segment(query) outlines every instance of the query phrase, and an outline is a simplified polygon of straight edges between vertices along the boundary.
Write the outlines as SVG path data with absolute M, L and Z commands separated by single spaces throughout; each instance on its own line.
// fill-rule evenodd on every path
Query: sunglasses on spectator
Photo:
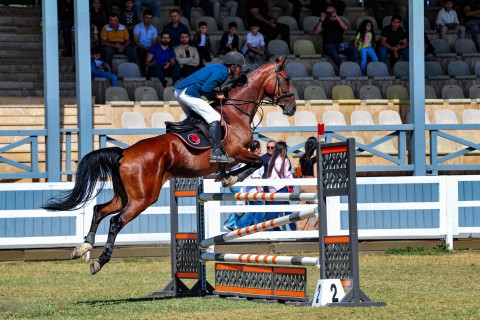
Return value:
M 276 147 L 272 146 L 267 146 L 267 149 L 274 149 Z

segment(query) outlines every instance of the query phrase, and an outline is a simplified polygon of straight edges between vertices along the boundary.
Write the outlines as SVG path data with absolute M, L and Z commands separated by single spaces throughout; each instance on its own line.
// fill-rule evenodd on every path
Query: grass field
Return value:
M 360 258 L 361 289 L 374 301 L 384 301 L 388 306 L 380 308 L 325 308 L 295 307 L 278 304 L 263 304 L 247 301 L 235 301 L 224 299 L 190 298 L 179 299 L 149 298 L 148 292 L 161 290 L 170 278 L 170 261 L 166 259 L 125 259 L 113 260 L 98 274 L 92 277 L 89 273 L 89 264 L 83 261 L 29 262 L 16 262 L 0 263 L 0 319 L 216 319 L 372 319 L 480 319 L 480 252 L 459 251 L 454 253 L 438 255 L 396 255 L 362 254 Z M 308 268 L 308 291 L 311 298 L 318 278 L 318 269 Z

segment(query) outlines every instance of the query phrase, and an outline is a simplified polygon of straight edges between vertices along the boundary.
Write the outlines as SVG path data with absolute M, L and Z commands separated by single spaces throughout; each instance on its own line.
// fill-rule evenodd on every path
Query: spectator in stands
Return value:
M 321 12 L 325 12 L 328 6 L 332 6 L 336 9 L 337 15 L 342 16 L 344 12 L 346 7 L 346 3 L 344 1 L 340 0 L 320 0 L 319 3 L 312 6 L 313 7 L 319 9 L 312 10 L 312 14 L 317 15 L 319 16 Z
M 179 6 L 181 9 L 183 16 L 190 21 L 191 21 L 191 10 L 193 6 L 192 0 L 174 0 L 174 4 L 175 6 Z
M 272 140 L 269 140 L 266 146 L 267 152 L 261 157 L 263 161 L 264 174 L 262 176 L 263 180 L 267 178 L 267 171 L 269 162 L 274 150 L 276 145 L 276 141 Z M 268 189 L 268 187 L 264 187 L 264 192 L 269 192 Z
M 118 86 L 118 80 L 117 75 L 112 73 L 109 65 L 107 65 L 101 57 L 101 50 L 98 46 L 91 49 L 91 72 L 93 77 L 99 77 L 106 78 L 110 80 L 113 86 Z
M 480 0 L 465 0 L 462 7 L 464 16 L 463 18 L 465 27 L 470 31 L 471 35 L 476 47 L 477 51 L 480 51 L 479 39 L 480 27 Z
M 170 47 L 170 33 L 163 31 L 160 40 L 160 44 L 156 44 L 151 46 L 147 55 L 146 61 L 146 65 L 152 69 L 149 70 L 149 74 L 158 77 L 163 86 L 164 87 L 171 86 L 180 79 L 180 67 L 177 63 L 175 53 Z M 171 76 L 173 80 L 167 81 L 165 78 L 165 76 Z
M 164 26 L 163 31 L 169 33 L 171 37 L 170 46 L 174 48 L 175 47 L 179 45 L 180 45 L 180 34 L 184 32 L 189 32 L 187 26 L 180 22 L 180 14 L 178 9 L 171 9 L 170 12 L 170 22 L 166 25 Z
M 74 15 L 73 0 L 58 0 L 58 16 L 61 30 L 62 34 L 64 48 L 62 52 L 62 56 L 67 57 L 71 57 L 72 53 L 71 30 L 74 24 Z
M 99 39 L 98 30 L 96 26 L 92 23 L 90 23 L 90 47 L 91 49 L 97 47 L 99 44 Z M 73 25 L 71 31 L 71 37 L 72 47 L 73 49 L 72 54 L 76 53 L 75 52 L 75 25 Z
M 130 39 L 133 39 L 133 30 L 135 26 L 136 25 L 140 22 L 138 17 L 135 11 L 133 10 L 134 2 L 133 0 L 125 0 L 124 3 L 124 8 L 121 9 L 120 14 L 120 23 L 126 26 L 129 33 Z M 133 42 L 131 42 L 131 45 L 133 45 Z
M 203 67 L 205 64 L 205 62 L 210 62 L 213 57 L 211 46 L 210 35 L 209 37 L 207 23 L 203 21 L 198 23 L 199 32 L 198 30 L 194 36 L 192 41 L 192 45 L 196 47 L 199 53 L 200 57 L 200 67 Z
M 444 3 L 444 7 L 438 12 L 436 20 L 436 25 L 440 32 L 440 39 L 446 39 L 447 30 L 459 30 L 459 37 L 464 40 L 465 36 L 465 27 L 460 24 L 456 11 L 452 9 L 453 5 L 453 1 L 447 0 Z
M 284 40 L 290 47 L 290 30 L 289 26 L 281 23 L 277 23 L 269 14 L 268 5 L 267 5 L 270 0 L 247 0 L 247 15 L 248 25 L 251 26 L 256 22 L 259 26 L 265 38 L 266 44 L 271 40 L 276 39 L 280 35 L 281 39 Z
M 349 61 L 356 61 L 357 57 L 357 52 L 353 46 L 346 42 L 344 42 L 343 36 L 344 32 L 348 27 L 346 23 L 336 14 L 336 9 L 332 6 L 328 6 L 325 12 L 321 13 L 319 21 L 314 30 L 314 34 L 321 34 L 323 37 L 323 42 L 322 46 L 324 54 L 329 55 L 338 68 L 342 62 L 342 60 L 339 55 L 342 54 L 346 56 Z
M 142 76 L 146 74 L 146 65 L 145 63 L 149 48 L 156 43 L 158 35 L 158 31 L 154 25 L 152 25 L 153 17 L 153 13 L 150 9 L 146 9 L 143 13 L 143 21 L 135 26 L 133 33 L 133 37 L 139 62 L 140 69 Z
M 286 0 L 268 0 L 267 3 L 267 5 L 269 12 L 272 12 L 274 7 L 281 8 L 283 11 L 283 16 L 291 16 L 292 14 L 293 9 L 293 5 L 290 1 Z
M 289 179 L 293 178 L 291 170 L 291 163 L 287 155 L 287 144 L 283 141 L 277 142 L 272 156 L 269 162 L 267 170 L 267 177 L 274 180 L 281 179 Z M 269 192 L 274 193 L 290 193 L 294 191 L 287 185 L 282 187 L 274 186 L 269 186 Z M 270 212 L 266 214 L 266 221 L 285 215 L 290 215 L 292 212 L 285 212 L 281 213 L 277 212 Z M 287 205 L 290 203 L 287 201 L 273 201 L 271 205 Z M 296 230 L 296 226 L 295 222 L 289 223 L 290 230 Z
M 393 66 L 400 56 L 404 56 L 403 57 L 405 61 L 409 61 L 409 54 L 407 34 L 405 30 L 401 26 L 402 18 L 398 15 L 393 15 L 391 20 L 391 24 L 383 28 L 381 34 L 380 44 L 377 49 L 378 51 L 378 57 L 379 61 L 386 63 L 388 53 L 392 54 L 390 55 L 390 64 L 393 68 Z
M 90 21 L 96 26 L 98 31 L 101 31 L 103 27 L 107 24 L 107 20 L 105 11 L 102 5 L 100 0 L 93 0 L 91 4 L 90 11 Z
M 122 7 L 123 3 L 123 0 L 102 0 L 102 5 L 105 11 L 107 18 L 113 11 L 113 6 L 115 6 L 119 8 Z M 118 14 L 119 14 L 119 11 L 114 11 Z
M 229 16 L 234 17 L 237 15 L 238 5 L 239 5 L 237 1 L 235 0 L 209 0 L 213 7 L 213 16 L 219 26 L 220 26 L 221 20 L 220 13 L 222 5 L 223 6 L 227 9 L 229 10 Z
M 366 69 L 368 57 L 369 58 L 376 63 L 378 60 L 374 49 L 375 41 L 375 33 L 373 27 L 373 23 L 367 19 L 362 21 L 354 41 L 354 45 L 356 50 L 358 50 L 361 59 L 360 64 L 361 69 L 363 74 L 366 75 Z
M 425 61 L 434 61 L 436 58 L 435 48 L 432 44 L 426 33 L 424 33 L 424 43 Z
M 317 165 L 316 167 L 317 160 L 316 153 L 317 143 L 317 139 L 314 137 L 309 137 L 305 143 L 304 150 L 305 148 L 305 152 L 302 156 L 299 161 L 299 165 L 301 169 L 301 178 L 317 178 Z M 318 229 L 318 217 L 313 217 L 313 218 L 297 221 L 297 230 L 313 230 Z M 303 186 L 300 186 L 300 193 L 316 193 L 317 189 L 315 185 L 307 185 Z M 316 201 L 300 201 L 299 204 L 305 203 L 306 204 L 314 204 Z
M 224 55 L 228 52 L 233 51 L 239 51 L 239 38 L 237 34 L 236 35 L 237 29 L 237 23 L 232 21 L 228 25 L 228 31 L 223 34 L 221 39 L 220 42 L 220 48 L 218 54 L 219 55 Z
M 258 63 L 257 58 L 261 61 L 268 61 L 269 55 L 266 49 L 263 35 L 259 32 L 259 28 L 258 23 L 253 23 L 250 28 L 251 31 L 247 34 L 246 41 L 244 46 L 242 52 L 247 59 L 248 59 L 250 63 L 254 64 Z
M 136 62 L 136 57 L 135 50 L 129 45 L 130 41 L 129 34 L 127 29 L 124 25 L 119 23 L 119 17 L 117 13 L 111 13 L 109 17 L 109 23 L 104 26 L 101 31 L 100 36 L 101 44 L 103 48 L 104 57 L 108 65 L 111 66 L 112 65 L 113 55 L 117 53 L 127 55 L 129 62 Z
M 365 6 L 365 7 L 369 8 L 374 12 L 374 16 L 376 20 L 379 27 L 381 27 L 383 23 L 383 18 L 387 16 L 391 16 L 398 12 L 397 9 L 396 4 L 394 1 L 390 0 L 364 0 Z
M 161 17 L 161 1 L 159 0 L 136 0 L 135 3 L 135 10 L 137 14 L 137 18 L 138 17 L 142 16 L 142 7 L 146 7 L 151 10 L 153 11 L 154 15 L 155 16 L 159 18 Z
M 180 35 L 181 44 L 174 49 L 177 61 L 180 66 L 180 72 L 181 76 L 185 78 L 196 71 L 199 67 L 200 63 L 200 56 L 198 50 L 193 46 L 189 46 L 190 38 L 189 33 L 185 32 Z

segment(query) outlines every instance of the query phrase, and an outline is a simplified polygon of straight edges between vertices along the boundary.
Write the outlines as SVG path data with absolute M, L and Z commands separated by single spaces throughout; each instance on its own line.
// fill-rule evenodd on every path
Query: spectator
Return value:
M 96 26 L 92 23 L 90 23 L 90 47 L 91 49 L 98 46 L 99 45 L 99 41 L 98 30 Z M 75 25 L 73 25 L 71 30 L 71 34 L 72 50 L 72 54 L 76 53 L 75 52 Z
M 64 48 L 62 52 L 62 56 L 67 57 L 71 57 L 72 53 L 71 30 L 74 24 L 74 15 L 73 0 L 58 0 L 58 15 L 63 42 Z
M 223 6 L 229 10 L 229 16 L 233 17 L 237 15 L 238 5 L 239 5 L 237 1 L 235 0 L 210 0 L 211 5 L 212 3 L 213 9 L 213 16 L 216 21 L 218 25 L 220 25 L 221 19 L 220 15 L 221 7 Z
M 317 139 L 314 137 L 309 137 L 305 143 L 305 152 L 299 160 L 299 164 L 301 168 L 303 178 L 317 178 L 317 165 L 316 167 L 317 159 L 316 155 Z M 311 230 L 318 229 L 318 217 L 311 217 L 313 218 L 297 221 L 297 230 Z M 317 189 L 315 185 L 307 185 L 303 186 L 300 186 L 300 193 L 316 193 Z M 311 204 L 315 204 L 315 201 L 304 201 L 299 203 Z
M 153 19 L 153 13 L 150 9 L 146 9 L 143 13 L 143 21 L 135 26 L 133 33 L 133 37 L 139 62 L 140 70 L 143 77 L 146 73 L 146 65 L 145 63 L 149 48 L 153 45 L 156 44 L 156 40 L 158 36 L 158 32 L 156 28 L 152 23 Z
M 151 68 L 149 74 L 158 77 L 163 86 L 163 87 L 170 86 L 174 83 L 180 79 L 180 66 L 176 63 L 176 59 L 175 52 L 169 47 L 170 41 L 170 35 L 164 31 L 161 35 L 160 44 L 152 45 L 149 49 L 146 60 L 146 65 Z M 165 78 L 166 75 L 172 77 L 172 80 L 168 81 Z
M 402 19 L 399 15 L 393 15 L 391 20 L 391 24 L 383 28 L 381 34 L 380 44 L 377 49 L 378 51 L 378 59 L 382 62 L 386 62 L 387 56 L 389 52 L 391 53 L 390 60 L 390 65 L 393 66 L 398 59 L 401 54 L 405 61 L 409 61 L 409 54 L 407 34 L 405 30 L 401 27 L 401 23 Z
M 122 7 L 123 3 L 123 0 L 102 0 L 102 5 L 105 11 L 107 18 L 113 11 L 113 6 L 117 6 L 118 8 Z M 118 10 L 116 13 L 119 14 Z
M 314 34 L 321 34 L 323 37 L 323 42 L 322 46 L 324 54 L 329 55 L 338 68 L 342 62 L 342 61 L 339 55 L 342 54 L 346 56 L 349 61 L 356 61 L 357 53 L 354 47 L 348 43 L 344 41 L 343 36 L 344 32 L 348 27 L 346 23 L 336 14 L 336 9 L 332 6 L 328 6 L 325 12 L 321 12 L 320 19 L 314 30 Z
M 135 10 L 137 14 L 137 18 L 138 17 L 142 16 L 142 7 L 146 7 L 151 10 L 153 11 L 154 15 L 155 16 L 159 18 L 161 17 L 161 1 L 159 0 L 136 0 L 135 5 Z
M 312 14 L 316 15 L 320 15 L 322 13 L 320 12 L 325 12 L 328 6 L 332 6 L 336 9 L 337 15 L 342 16 L 344 12 L 346 7 L 346 3 L 344 1 L 340 0 L 320 0 L 320 3 L 312 6 L 312 7 L 316 7 L 319 9 L 316 9 L 312 10 Z
M 213 55 L 211 49 L 211 44 L 210 37 L 208 33 L 208 28 L 207 23 L 202 21 L 198 23 L 199 30 L 195 34 L 192 41 L 192 45 L 196 47 L 199 53 L 200 57 L 200 65 L 202 68 L 205 64 L 205 62 L 211 62 Z
M 465 39 L 465 27 L 460 24 L 456 11 L 452 9 L 453 5 L 453 1 L 447 0 L 444 3 L 444 7 L 438 12 L 436 20 L 436 25 L 440 32 L 440 39 L 446 39 L 447 30 L 457 30 L 461 39 Z
M 193 6 L 192 0 L 174 0 L 174 4 L 175 6 L 179 6 L 181 9 L 183 16 L 190 21 L 191 21 L 191 10 Z
M 242 52 L 247 59 L 248 59 L 250 63 L 255 64 L 257 63 L 257 57 L 262 61 L 268 61 L 269 57 L 268 53 L 265 47 L 265 43 L 263 35 L 259 32 L 259 28 L 258 23 L 253 23 L 250 28 L 251 31 L 247 34 L 246 41 L 244 46 Z
M 247 15 L 248 25 L 251 26 L 255 23 L 257 23 L 265 38 L 266 45 L 271 40 L 276 39 L 280 35 L 281 39 L 284 40 L 290 47 L 290 30 L 289 26 L 281 23 L 277 23 L 269 14 L 267 3 L 270 0 L 247 0 Z
M 283 11 L 283 16 L 291 16 L 292 14 L 293 9 L 293 5 L 290 1 L 286 0 L 268 0 L 267 3 L 268 12 L 272 12 L 274 7 L 281 8 Z
M 396 4 L 394 1 L 390 0 L 364 0 L 365 6 L 365 7 L 369 8 L 374 11 L 374 16 L 377 22 L 377 26 L 382 26 L 383 22 L 383 18 L 387 16 L 393 16 L 394 14 L 398 12 L 397 9 Z
M 263 161 L 264 173 L 262 176 L 263 180 L 267 178 L 267 171 L 269 162 L 275 148 L 276 144 L 277 143 L 273 140 L 269 140 L 266 146 L 267 152 L 261 157 Z M 264 187 L 264 191 L 267 192 L 268 192 L 268 187 Z
M 170 45 L 173 48 L 179 45 L 180 45 L 180 34 L 183 32 L 189 32 L 187 26 L 180 22 L 180 14 L 178 9 L 171 9 L 170 12 L 170 22 L 166 25 L 164 26 L 163 31 L 169 33 L 171 38 Z
M 135 51 L 130 45 L 130 41 L 129 34 L 126 27 L 119 23 L 119 19 L 118 14 L 112 13 L 109 17 L 109 23 L 103 27 L 100 34 L 101 44 L 103 48 L 104 56 L 106 63 L 110 66 L 112 65 L 113 55 L 116 53 L 127 55 L 129 62 L 136 62 L 136 58 Z
M 177 61 L 180 66 L 180 71 L 181 77 L 185 78 L 192 74 L 199 68 L 200 62 L 200 57 L 197 48 L 189 45 L 190 37 L 189 33 L 182 33 L 180 36 L 181 44 L 174 49 Z
M 101 31 L 103 27 L 107 24 L 107 20 L 105 11 L 101 4 L 101 0 L 93 0 L 91 4 L 90 13 L 90 20 L 97 28 L 97 30 Z
M 436 57 L 435 48 L 432 44 L 426 33 L 424 33 L 424 41 L 425 59 L 427 61 L 434 61 Z
M 378 60 L 374 49 L 375 41 L 375 33 L 373 27 L 373 23 L 367 19 L 362 21 L 354 41 L 354 45 L 356 50 L 358 50 L 361 59 L 360 66 L 363 74 L 366 75 L 367 58 L 369 57 L 372 61 L 377 62 Z
M 117 75 L 111 73 L 110 66 L 107 65 L 101 57 L 101 51 L 99 47 L 96 47 L 91 50 L 91 72 L 93 77 L 99 77 L 106 78 L 110 80 L 112 84 L 112 86 L 118 86 L 118 80 Z
M 202 95 L 209 99 L 216 99 L 216 93 L 213 88 L 221 85 L 231 76 L 237 78 L 245 63 L 244 57 L 239 52 L 228 52 L 223 59 L 224 64 L 211 64 L 197 71 L 174 86 L 175 90 L 175 96 L 181 107 L 188 117 L 193 111 L 201 116 L 209 125 L 209 131 L 211 146 L 210 163 L 232 163 L 234 159 L 225 154 L 221 142 L 221 129 L 220 122 L 221 118 L 220 114 L 213 109 L 208 102 L 201 99 Z
M 269 162 L 267 173 L 267 177 L 274 180 L 283 179 L 289 179 L 293 178 L 291 170 L 291 163 L 287 156 L 287 146 L 284 141 L 277 142 L 272 156 Z M 269 186 L 269 192 L 274 193 L 286 193 L 291 192 L 288 186 L 281 187 L 275 186 Z M 286 212 L 282 213 L 276 212 L 271 212 L 266 214 L 266 221 L 285 215 L 290 215 L 292 212 Z M 287 201 L 273 201 L 271 205 L 287 205 L 290 203 Z M 295 222 L 289 223 L 290 230 L 296 230 L 296 226 Z M 281 229 L 286 230 L 286 226 Z
M 228 27 L 228 31 L 223 34 L 221 39 L 220 42 L 220 48 L 218 54 L 219 55 L 224 55 L 228 52 L 233 51 L 239 51 L 239 38 L 237 34 L 236 35 L 237 29 L 237 24 L 233 21 L 229 23 Z
M 135 26 L 136 25 L 140 22 L 138 17 L 139 17 L 133 9 L 134 4 L 134 0 L 125 0 L 124 3 L 124 8 L 121 10 L 120 15 L 120 23 L 126 26 L 129 33 L 130 40 L 131 39 L 133 39 L 133 30 Z

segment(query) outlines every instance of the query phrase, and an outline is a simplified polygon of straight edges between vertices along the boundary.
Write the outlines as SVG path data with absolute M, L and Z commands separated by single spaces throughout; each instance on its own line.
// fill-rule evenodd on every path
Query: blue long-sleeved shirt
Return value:
M 212 101 L 215 97 L 214 88 L 219 86 L 223 84 L 228 78 L 229 74 L 228 69 L 225 65 L 221 64 L 211 64 L 206 66 L 194 73 L 189 76 L 176 85 L 174 85 L 174 88 L 179 89 L 187 88 L 186 93 L 190 96 L 199 98 L 203 95 Z

